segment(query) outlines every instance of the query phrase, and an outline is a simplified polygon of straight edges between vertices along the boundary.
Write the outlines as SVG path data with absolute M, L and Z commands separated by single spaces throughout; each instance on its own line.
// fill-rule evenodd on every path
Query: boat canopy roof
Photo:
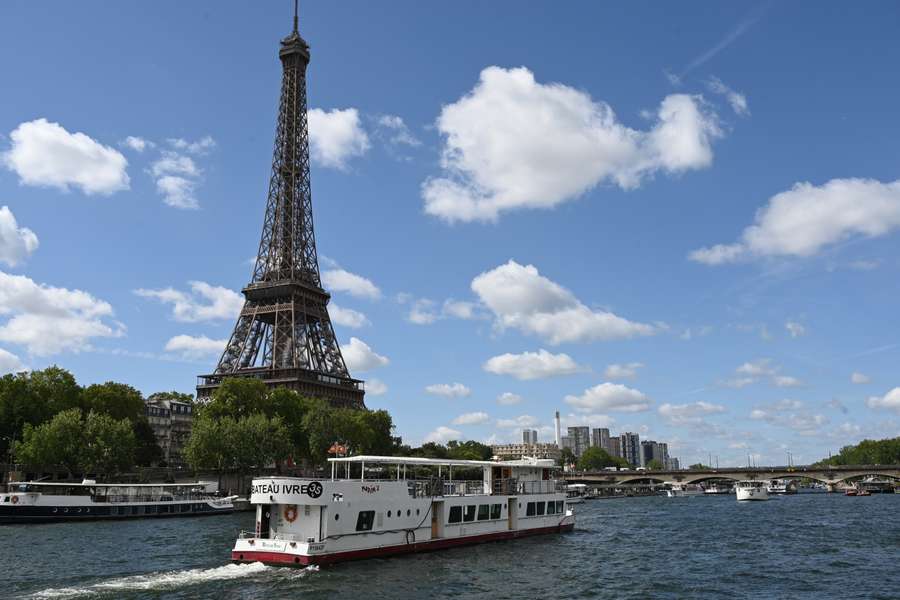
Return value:
M 330 463 L 354 463 L 402 465 L 438 466 L 479 467 L 509 467 L 556 468 L 557 466 L 554 460 L 548 459 L 523 458 L 518 460 L 506 461 L 490 461 L 447 459 L 439 459 L 414 457 L 381 456 L 369 455 L 362 455 L 349 457 L 329 458 Z
M 207 486 L 216 482 L 164 483 L 98 483 L 91 481 L 74 482 L 54 481 L 19 481 L 17 482 L 8 482 L 10 486 L 28 485 L 29 486 L 66 487 L 90 487 L 95 488 L 99 487 L 112 488 L 132 487 L 139 488 L 157 488 L 164 487 L 169 488 Z

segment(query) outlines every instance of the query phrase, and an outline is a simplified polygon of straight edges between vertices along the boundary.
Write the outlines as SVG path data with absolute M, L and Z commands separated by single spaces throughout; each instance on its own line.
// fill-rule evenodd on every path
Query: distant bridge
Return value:
M 872 475 L 900 481 L 900 465 L 857 465 L 855 466 L 830 466 L 822 467 L 802 466 L 733 468 L 690 470 L 636 470 L 567 472 L 563 475 L 567 482 L 600 485 L 632 484 L 646 482 L 653 482 L 661 484 L 693 484 L 716 479 L 741 480 L 759 480 L 801 478 L 806 478 L 824 483 L 833 489 L 846 480 Z

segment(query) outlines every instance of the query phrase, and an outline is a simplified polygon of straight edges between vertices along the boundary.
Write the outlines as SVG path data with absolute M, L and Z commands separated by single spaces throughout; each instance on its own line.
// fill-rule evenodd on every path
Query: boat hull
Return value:
M 769 499 L 767 491 L 763 488 L 754 488 L 746 489 L 738 488 L 736 491 L 736 497 L 738 501 L 765 501 Z
M 137 514 L 132 514 L 130 505 L 118 507 L 77 507 L 35 506 L 0 506 L 0 525 L 49 523 L 81 521 L 116 520 L 132 519 L 188 517 L 227 514 L 233 512 L 233 507 L 225 508 L 213 507 L 206 503 L 200 503 L 199 507 L 192 506 L 190 510 L 182 511 L 161 512 L 149 513 L 143 510 Z M 112 513 L 111 508 L 122 509 L 128 509 L 127 514 L 118 512 Z M 181 508 L 177 504 L 168 508 Z M 85 512 L 83 508 L 90 508 L 90 512 Z
M 426 552 L 462 546 L 514 539 L 537 535 L 569 532 L 574 529 L 574 521 L 568 521 L 554 526 L 538 528 L 496 532 L 484 534 L 451 538 L 441 538 L 420 542 L 313 555 L 302 555 L 283 552 L 232 550 L 231 558 L 234 563 L 260 562 L 274 566 L 300 566 L 319 565 L 420 552 Z

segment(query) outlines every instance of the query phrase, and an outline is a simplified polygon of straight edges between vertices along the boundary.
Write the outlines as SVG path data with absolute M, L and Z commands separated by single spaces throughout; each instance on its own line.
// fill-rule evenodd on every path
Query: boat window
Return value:
M 373 526 L 375 511 L 359 511 L 358 518 L 356 526 L 356 531 L 371 531 Z
M 462 518 L 462 507 L 458 506 L 450 507 L 449 513 L 449 517 L 448 522 L 451 523 L 457 523 L 461 522 Z
M 464 520 L 466 522 L 474 521 L 476 513 L 476 505 L 469 505 L 465 507 Z
M 486 505 L 479 505 L 478 508 L 477 520 L 481 521 L 484 520 L 488 520 L 490 515 L 490 505 L 484 504 Z
M 545 514 L 545 502 L 538 502 L 537 505 L 537 515 L 540 516 Z
M 501 504 L 492 504 L 490 511 L 490 519 L 499 519 L 501 515 Z
M 564 501 L 557 501 L 556 504 L 556 512 L 561 515 L 564 511 Z
M 526 516 L 534 516 L 535 514 L 535 502 L 528 502 L 526 506 Z
M 339 514 L 336 513 L 334 517 L 335 521 L 338 521 L 339 519 Z
M 409 509 L 407 509 L 407 515 L 408 517 L 411 516 L 411 510 Z
M 390 518 L 392 514 L 392 513 L 389 509 L 387 512 L 387 517 Z
M 555 502 L 551 501 L 552 502 L 547 502 L 546 512 L 548 515 L 555 514 Z

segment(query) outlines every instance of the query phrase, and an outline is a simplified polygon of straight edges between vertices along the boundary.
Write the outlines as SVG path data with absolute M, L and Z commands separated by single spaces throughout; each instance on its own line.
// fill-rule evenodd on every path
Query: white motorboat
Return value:
M 583 503 L 587 495 L 587 484 L 570 484 L 566 486 L 566 504 L 578 504 Z
M 703 495 L 704 491 L 701 486 L 693 484 L 673 484 L 671 488 L 666 490 L 666 497 L 682 497 Z
M 242 532 L 231 550 L 231 560 L 241 563 L 256 562 L 286 566 L 301 566 L 424 551 L 534 535 L 572 531 L 575 523 L 574 512 L 566 508 L 566 483 L 553 477 L 556 462 L 546 459 L 526 459 L 503 462 L 373 456 L 359 456 L 331 459 L 331 479 L 271 477 L 253 479 L 250 503 L 256 506 L 255 532 Z M 478 472 L 477 479 L 454 479 L 454 472 L 466 477 Z M 344 471 L 345 477 L 338 477 L 338 471 Z
M 767 486 L 767 491 L 769 495 L 775 495 L 796 494 L 798 490 L 795 482 L 784 479 L 771 479 Z
M 766 482 L 755 480 L 744 480 L 736 483 L 735 488 L 736 496 L 738 501 L 762 501 L 769 500 Z

